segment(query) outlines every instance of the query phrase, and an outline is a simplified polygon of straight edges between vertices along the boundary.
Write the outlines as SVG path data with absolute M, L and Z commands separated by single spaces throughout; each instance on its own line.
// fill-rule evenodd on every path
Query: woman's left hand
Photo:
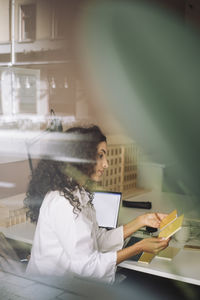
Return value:
M 140 216 L 128 223 L 123 226 L 124 234 L 124 240 L 135 232 L 140 228 L 146 226 L 157 228 L 159 228 L 161 222 L 163 218 L 167 216 L 167 214 L 157 213 L 148 213 Z
M 141 224 L 142 222 L 143 226 L 147 226 L 157 228 L 159 228 L 161 222 L 163 218 L 164 218 L 168 215 L 167 214 L 157 213 L 149 213 L 145 214 L 139 217 L 141 218 Z

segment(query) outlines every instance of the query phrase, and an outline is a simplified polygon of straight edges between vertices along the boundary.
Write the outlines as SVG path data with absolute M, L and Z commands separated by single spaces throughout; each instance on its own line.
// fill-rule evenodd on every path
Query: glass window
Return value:
M 23 41 L 28 41 L 35 40 L 36 34 L 36 5 L 34 4 L 29 4 L 25 5 L 21 5 L 20 8 L 20 40 Z
M 60 0 L 58 1 L 54 1 L 53 11 L 52 16 L 52 38 L 58 39 L 60 38 L 64 38 L 66 26 L 65 27 L 66 16 L 66 12 L 65 8 L 66 2 L 65 0 Z

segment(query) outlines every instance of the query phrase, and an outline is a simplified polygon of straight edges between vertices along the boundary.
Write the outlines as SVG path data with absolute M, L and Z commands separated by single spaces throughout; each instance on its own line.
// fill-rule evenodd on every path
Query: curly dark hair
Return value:
M 46 156 L 40 160 L 32 175 L 24 201 L 25 206 L 28 208 L 28 215 L 32 222 L 37 222 L 41 205 L 46 194 L 51 191 L 59 191 L 70 203 L 73 207 L 73 212 L 77 214 L 80 210 L 80 203 L 78 198 L 74 197 L 73 192 L 78 188 L 84 187 L 90 198 L 90 203 L 92 203 L 93 194 L 91 189 L 92 183 L 90 176 L 94 173 L 97 155 L 97 147 L 100 142 L 106 142 L 106 138 L 98 126 L 92 126 L 88 127 L 73 127 L 62 133 L 59 133 L 66 139 L 60 143 L 56 145 L 56 153 L 59 149 L 60 160 L 58 154 L 56 159 L 52 157 Z M 63 157 L 65 158 L 63 162 Z

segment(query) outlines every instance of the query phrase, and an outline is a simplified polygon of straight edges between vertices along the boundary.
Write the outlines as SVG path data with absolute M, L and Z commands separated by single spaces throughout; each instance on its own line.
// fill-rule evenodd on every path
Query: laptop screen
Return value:
M 99 227 L 112 228 L 116 228 L 117 226 L 118 217 L 120 204 L 121 198 L 121 193 L 119 192 L 95 192 L 93 201 L 94 207 L 96 211 L 96 216 Z

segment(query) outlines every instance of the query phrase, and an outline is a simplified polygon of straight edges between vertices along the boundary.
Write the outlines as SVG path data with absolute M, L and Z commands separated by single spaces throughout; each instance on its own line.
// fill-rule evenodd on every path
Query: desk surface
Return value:
M 147 210 L 143 209 L 129 208 L 121 206 L 120 208 L 119 221 L 118 220 L 119 225 L 124 224 L 136 217 L 142 214 L 150 212 L 156 212 L 169 213 L 175 209 L 177 209 L 179 215 L 184 214 L 184 218 L 187 219 L 198 221 L 200 222 L 200 206 L 196 204 L 197 200 L 192 198 L 193 197 L 178 194 L 166 193 L 153 191 L 147 193 L 130 198 L 127 200 L 140 201 L 150 201 L 152 204 L 152 208 Z
M 200 260 L 200 250 L 196 251 L 192 250 L 186 250 L 182 248 L 184 247 L 173 240 L 169 244 L 176 247 L 181 248 L 180 252 L 174 257 L 172 261 L 165 260 L 157 257 L 154 258 L 149 265 L 143 264 L 135 261 L 127 260 L 121 263 L 120 266 L 126 268 L 163 277 L 171 279 L 179 280 L 185 282 L 193 284 L 200 285 L 200 268 L 199 264 Z M 177 209 L 179 215 L 184 214 L 186 222 L 196 222 L 199 227 L 199 233 L 200 231 L 200 218 L 199 209 L 200 208 L 196 209 L 191 201 L 188 196 L 156 192 L 150 192 L 145 194 L 137 196 L 130 199 L 137 201 L 152 201 L 152 210 L 129 208 L 121 206 L 120 208 L 119 221 L 119 225 L 125 224 L 134 218 L 142 214 L 150 212 L 157 212 L 170 213 L 172 210 Z M 188 244 L 195 244 L 200 245 L 200 240 L 195 240 L 193 241 L 189 241 Z
M 138 271 L 158 276 L 164 277 L 169 279 L 173 279 L 193 284 L 200 285 L 200 269 L 199 265 L 200 259 L 200 250 L 196 251 L 192 250 L 188 250 L 183 249 L 183 246 L 177 244 L 177 243 L 170 242 L 170 246 L 180 247 L 181 249 L 175 257 L 171 261 L 155 257 L 149 265 L 137 262 L 131 260 L 127 260 L 121 263 L 119 266 L 132 270 Z
M 7 228 L 3 227 L 0 227 L 0 232 L 1 232 L 8 238 L 12 239 L 26 243 L 31 244 L 33 243 L 33 241 L 36 225 L 32 223 L 30 223 L 26 222 L 28 223 L 23 223 L 11 226 Z
M 200 269 L 199 265 L 200 259 L 200 251 L 188 250 L 182 250 L 170 261 L 165 260 L 155 257 L 149 265 L 145 265 L 140 263 L 128 260 L 121 263 L 120 266 L 126 268 L 163 277 L 182 281 L 193 284 L 200 285 Z M 179 196 L 173 196 L 163 193 L 161 194 L 149 193 L 135 197 L 135 201 L 152 201 L 152 209 L 150 210 L 137 209 L 121 207 L 119 217 L 119 225 L 124 224 L 141 214 L 152 211 L 161 211 L 167 213 L 177 207 L 175 202 L 179 202 L 182 201 L 182 207 L 178 212 L 180 214 L 186 211 L 186 216 L 191 220 L 199 222 L 198 213 L 200 212 L 193 210 L 186 210 L 187 203 L 185 203 L 186 199 L 184 199 Z M 30 223 L 24 223 L 9 227 L 9 228 L 0 227 L 0 231 L 4 233 L 6 237 L 32 244 L 35 230 L 35 225 Z M 169 244 L 173 246 L 179 246 L 174 243 L 173 239 Z M 24 196 L 19 195 L 19 200 Z M 171 199 L 175 199 L 176 201 L 171 201 Z

